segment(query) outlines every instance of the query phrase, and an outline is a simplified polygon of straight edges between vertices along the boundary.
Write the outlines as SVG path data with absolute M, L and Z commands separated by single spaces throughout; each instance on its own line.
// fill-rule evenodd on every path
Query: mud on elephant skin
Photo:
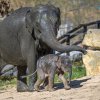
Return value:
M 80 47 L 76 46 L 65 46 L 59 43 L 56 38 L 57 32 L 58 28 L 59 30 L 60 20 L 60 12 L 59 8 L 55 7 L 52 5 L 38 5 L 34 7 L 25 7 L 18 9 L 13 12 L 1 22 L 0 27 L 0 53 L 1 57 L 8 63 L 17 66 L 18 71 L 17 80 L 17 91 L 21 92 L 28 91 L 33 91 L 34 89 L 34 84 L 36 80 L 36 76 L 30 76 L 28 81 L 29 83 L 27 87 L 27 82 L 26 78 L 22 79 L 21 76 L 26 75 L 26 70 L 28 67 L 29 74 L 34 73 L 34 72 L 36 69 L 36 61 L 39 56 L 42 56 L 46 54 L 52 53 L 52 50 L 54 50 L 62 52 L 67 52 L 71 51 L 76 50 L 82 51 L 84 54 L 85 50 Z
M 70 90 L 70 87 L 67 80 L 66 78 L 65 80 L 64 73 L 68 72 L 70 76 L 71 76 L 72 72 L 72 67 L 70 59 L 67 57 L 66 58 L 64 57 L 58 56 L 53 54 L 49 54 L 49 55 L 44 56 L 40 58 L 39 59 L 37 62 L 37 71 L 38 79 L 34 86 L 36 91 L 40 91 L 39 90 L 40 85 L 43 81 L 45 85 L 43 86 L 47 86 L 44 88 L 49 91 L 53 91 L 54 90 L 53 86 L 54 84 L 54 80 L 55 72 L 59 77 L 62 82 L 63 82 L 64 86 L 64 88 L 68 90 L 69 88 Z M 69 76 L 69 80 L 71 80 L 71 77 L 70 78 Z

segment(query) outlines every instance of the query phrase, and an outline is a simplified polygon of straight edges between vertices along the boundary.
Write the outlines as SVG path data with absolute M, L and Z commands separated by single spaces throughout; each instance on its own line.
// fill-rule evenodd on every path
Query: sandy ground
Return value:
M 75 80 L 74 79 L 71 83 L 71 87 L 73 87 L 69 90 L 64 90 L 63 87 L 62 83 L 56 84 L 56 86 L 57 90 L 53 92 L 44 91 L 40 92 L 29 92 L 19 93 L 16 91 L 16 87 L 10 88 L 6 90 L 1 90 L 0 93 L 0 100 L 100 100 L 100 75 L 96 75 L 98 76 L 90 77 L 92 76 L 85 77 Z

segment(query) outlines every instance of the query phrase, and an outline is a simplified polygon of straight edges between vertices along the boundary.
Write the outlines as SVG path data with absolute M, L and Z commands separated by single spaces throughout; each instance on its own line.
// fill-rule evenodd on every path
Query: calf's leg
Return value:
M 49 84 L 48 85 L 50 93 L 51 92 L 55 90 L 53 87 L 54 83 L 54 77 L 55 73 L 53 71 L 49 76 L 48 81 L 49 79 Z
M 41 70 L 43 69 L 41 69 L 37 70 L 37 72 L 38 78 L 34 86 L 34 89 L 37 91 L 39 91 L 39 87 L 41 83 L 45 80 L 45 75 L 43 71 Z
M 63 82 L 64 86 L 65 89 L 68 90 L 70 89 L 70 86 L 69 86 L 67 81 L 64 76 L 65 75 L 60 74 L 58 75 L 61 81 Z
M 49 77 L 47 75 L 46 78 L 45 78 L 43 86 L 44 86 L 46 91 L 48 91 L 49 87 L 48 83 L 49 85 L 48 79 L 49 81 Z

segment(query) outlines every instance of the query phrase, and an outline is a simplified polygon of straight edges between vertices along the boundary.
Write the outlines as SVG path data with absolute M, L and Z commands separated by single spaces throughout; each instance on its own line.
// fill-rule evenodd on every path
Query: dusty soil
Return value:
M 90 77 L 92 76 L 85 77 L 75 80 L 74 79 L 71 83 L 71 87 L 73 87 L 69 90 L 64 90 L 63 87 L 62 83 L 57 84 L 55 85 L 57 89 L 56 91 L 52 92 L 45 91 L 39 92 L 31 92 L 19 93 L 16 91 L 16 87 L 10 88 L 6 90 L 0 90 L 0 100 L 100 100 L 100 75 L 96 75 L 98 76 Z

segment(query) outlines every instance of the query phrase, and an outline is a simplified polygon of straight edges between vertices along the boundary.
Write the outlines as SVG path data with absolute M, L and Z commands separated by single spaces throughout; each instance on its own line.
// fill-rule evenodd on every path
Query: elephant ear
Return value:
M 25 22 L 26 20 L 26 27 L 29 33 L 32 34 L 33 38 L 36 39 L 37 38 L 38 40 L 41 36 L 42 35 L 38 33 L 40 33 L 39 26 L 37 23 L 37 19 L 39 18 L 36 18 L 40 16 L 36 15 L 36 14 L 33 9 L 32 9 L 28 11 L 26 15 Z
M 33 29 L 33 24 L 31 18 L 31 11 L 33 10 L 31 10 L 27 11 L 27 12 L 25 20 L 26 22 L 26 27 L 30 34 L 31 33 L 32 35 Z

